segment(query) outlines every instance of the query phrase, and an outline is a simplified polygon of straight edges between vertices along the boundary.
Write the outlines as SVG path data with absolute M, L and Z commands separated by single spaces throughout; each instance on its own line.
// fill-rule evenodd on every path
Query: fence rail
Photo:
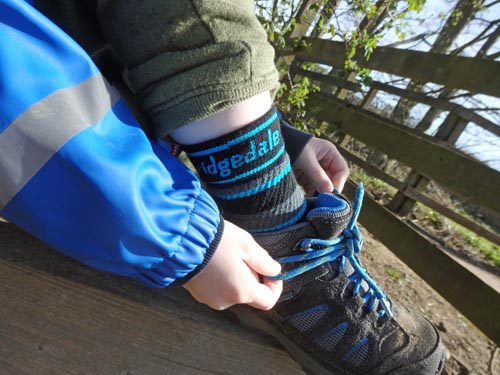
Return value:
M 500 235 L 459 214 L 430 198 L 421 191 L 416 181 L 432 180 L 459 196 L 500 214 L 500 173 L 456 149 L 452 144 L 470 121 L 495 135 L 500 137 L 500 126 L 471 110 L 442 98 L 431 97 L 423 93 L 406 90 L 374 80 L 359 106 L 344 100 L 348 92 L 363 92 L 361 86 L 351 80 L 298 68 L 297 61 L 315 62 L 339 68 L 344 67 L 345 45 L 333 41 L 305 38 L 310 47 L 299 49 L 291 66 L 292 76 L 306 76 L 314 81 L 336 87 L 340 95 L 318 93 L 311 95 L 307 102 L 308 109 L 322 122 L 330 125 L 323 136 L 327 138 L 333 128 L 378 150 L 412 168 L 409 178 L 403 182 L 356 156 L 343 147 L 338 147 L 345 158 L 363 168 L 366 172 L 396 188 L 398 192 L 393 198 L 393 203 L 410 199 L 421 203 L 479 235 L 500 245 Z M 439 243 L 407 223 L 404 219 L 371 198 L 367 197 L 360 220 L 362 224 L 495 342 L 500 345 L 500 288 L 491 285 L 447 254 Z M 375 50 L 368 61 L 363 58 L 363 51 L 358 52 L 357 61 L 359 66 L 423 82 L 432 82 L 443 85 L 447 88 L 462 89 L 500 97 L 500 87 L 494 83 L 500 81 L 500 62 L 403 50 L 382 47 Z M 368 105 L 379 90 L 444 111 L 450 112 L 435 138 L 367 110 Z M 346 189 L 348 193 L 354 188 L 349 184 Z
M 500 126 L 471 110 L 459 105 L 440 98 L 432 97 L 422 93 L 408 91 L 388 84 L 376 81 L 371 81 L 370 86 L 371 91 L 368 96 L 373 95 L 377 91 L 381 91 L 437 108 L 444 111 L 448 111 L 456 116 L 468 121 L 472 122 L 486 130 L 500 137 Z M 325 83 L 346 89 L 353 92 L 361 92 L 363 87 L 359 84 L 339 77 L 329 76 L 316 72 L 299 69 L 294 69 L 292 73 L 305 76 L 321 83 Z
M 415 188 L 404 183 L 386 173 L 358 157 L 346 149 L 340 146 L 336 146 L 345 159 L 357 165 L 373 176 L 387 183 L 409 198 L 419 202 L 468 229 L 485 238 L 497 244 L 500 244 L 500 235 L 494 232 L 489 230 L 473 221 L 459 214 L 445 206 L 428 197 Z M 323 138 L 329 139 L 329 137 L 323 135 Z
M 448 88 L 463 89 L 476 93 L 482 93 L 500 98 L 500 85 L 494 83 L 500 82 L 500 62 L 492 60 L 471 58 L 459 56 L 452 56 L 434 53 L 406 50 L 388 47 L 377 47 L 367 61 L 364 57 L 364 51 L 360 50 L 355 57 L 357 63 L 361 67 L 409 78 L 423 82 L 431 82 L 443 85 Z M 309 38 L 303 38 L 308 47 L 301 47 L 294 56 L 299 59 L 339 67 L 344 67 L 346 53 L 345 44 L 329 40 Z
M 500 189 L 500 173 L 441 142 L 435 140 L 431 137 L 414 131 L 376 114 L 329 96 L 315 93 L 309 100 L 307 104 L 311 109 L 316 108 L 318 119 L 330 123 L 342 131 L 400 161 L 416 170 L 426 177 L 435 181 L 455 192 L 500 213 L 500 200 L 498 196 Z M 484 184 L 478 183 L 478 181 L 488 181 Z

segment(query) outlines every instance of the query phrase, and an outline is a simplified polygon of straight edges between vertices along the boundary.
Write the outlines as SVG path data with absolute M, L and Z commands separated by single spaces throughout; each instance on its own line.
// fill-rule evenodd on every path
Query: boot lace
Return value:
M 298 266 L 268 279 L 277 280 L 288 280 L 293 278 L 323 264 L 329 262 L 338 261 L 339 269 L 339 274 L 343 272 L 347 260 L 355 271 L 348 277 L 349 283 L 354 283 L 353 292 L 354 296 L 359 294 L 363 281 L 368 285 L 368 288 L 361 297 L 368 310 L 372 311 L 376 305 L 379 316 L 387 315 L 391 319 L 393 316 L 389 301 L 384 293 L 374 280 L 368 273 L 357 256 L 360 252 L 363 243 L 363 239 L 360 231 L 356 223 L 361 209 L 364 192 L 363 183 L 359 183 L 353 205 L 353 214 L 348 225 L 337 238 L 331 240 L 327 240 L 316 238 L 304 238 L 300 243 L 301 253 L 297 255 L 284 256 L 276 259 L 281 264 L 285 264 L 300 263 Z

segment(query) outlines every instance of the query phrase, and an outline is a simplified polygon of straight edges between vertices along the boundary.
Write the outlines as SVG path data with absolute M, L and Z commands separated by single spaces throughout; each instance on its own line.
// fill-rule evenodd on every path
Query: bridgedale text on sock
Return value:
M 217 175 L 222 178 L 226 178 L 234 174 L 236 169 L 238 169 L 263 157 L 264 157 L 279 146 L 281 142 L 280 134 L 278 130 L 273 131 L 269 128 L 267 131 L 267 139 L 258 143 L 253 139 L 249 140 L 244 152 L 239 153 L 235 153 L 228 157 L 226 149 L 225 151 L 220 153 L 224 158 L 217 160 L 217 154 L 209 156 L 207 160 L 198 164 L 199 168 L 197 169 L 207 175 Z M 238 144 L 238 149 L 241 149 L 241 144 Z

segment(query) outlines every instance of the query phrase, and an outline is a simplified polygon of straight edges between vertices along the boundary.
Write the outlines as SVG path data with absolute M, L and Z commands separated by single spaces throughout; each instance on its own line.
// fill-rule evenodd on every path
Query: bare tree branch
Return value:
M 385 45 L 384 47 L 396 47 L 402 45 L 403 45 L 416 41 L 421 41 L 426 38 L 433 35 L 437 34 L 437 31 L 434 31 L 430 32 L 424 32 L 412 37 L 402 41 L 400 41 Z
M 446 87 L 442 87 L 438 88 L 434 90 L 425 91 L 425 93 L 426 95 L 433 94 L 441 93 L 445 88 Z
M 473 96 L 475 94 L 469 93 L 471 92 L 468 92 L 464 93 L 452 96 L 449 97 L 450 101 L 452 99 L 462 98 L 465 98 Z
M 386 82 L 385 83 L 393 85 L 397 84 L 397 83 L 406 81 L 406 79 L 404 78 L 396 78 L 398 79 L 394 79 Z
M 497 52 L 492 54 L 491 54 L 487 56 L 487 59 L 489 59 L 493 60 L 499 57 L 500 57 L 500 51 Z
M 490 3 L 485 5 L 484 4 L 484 8 L 488 8 L 499 3 L 500 3 L 500 0 L 495 0 Z
M 490 107 L 486 108 L 482 107 L 467 107 L 467 109 L 477 111 L 496 111 L 500 110 L 500 107 Z
M 480 49 L 477 54 L 478 57 L 480 57 L 484 58 L 489 49 L 490 49 L 500 36 L 500 25 L 498 25 L 494 31 L 489 35 L 487 40 L 486 41 Z
M 479 21 L 480 22 L 487 25 L 488 24 L 492 23 L 493 22 L 491 20 L 480 17 L 476 17 L 472 20 L 475 22 Z M 494 22 L 498 22 L 498 19 L 497 21 L 493 21 Z
M 423 43 L 427 45 L 428 47 L 432 47 L 432 43 L 428 42 L 427 39 L 421 39 L 423 40 L 419 41 L 415 44 L 411 46 L 410 45 L 410 49 L 414 48 L 420 44 Z
M 498 20 L 489 23 L 476 37 L 463 45 L 450 52 L 450 55 L 457 55 L 459 54 L 468 47 L 482 40 L 490 37 L 490 36 L 495 34 L 496 30 L 491 33 L 490 35 L 486 36 L 485 35 L 489 30 L 490 29 L 498 23 Z
M 273 15 L 273 17 L 276 13 L 277 15 L 278 4 L 279 0 L 274 0 L 272 8 L 271 15 Z

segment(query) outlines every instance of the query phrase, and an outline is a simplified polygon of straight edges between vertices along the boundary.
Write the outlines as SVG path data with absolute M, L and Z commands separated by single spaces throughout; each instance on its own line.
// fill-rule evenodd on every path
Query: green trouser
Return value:
M 94 0 L 54 1 L 42 0 L 35 4 L 86 47 L 94 48 L 100 44 L 92 42 L 96 35 L 109 45 L 122 63 L 128 68 L 130 82 L 143 109 L 153 121 L 157 136 L 163 137 L 176 128 L 211 115 L 264 91 L 274 92 L 278 86 L 278 75 L 274 63 L 274 50 L 267 40 L 266 34 L 254 14 L 254 4 L 252 0 Z

